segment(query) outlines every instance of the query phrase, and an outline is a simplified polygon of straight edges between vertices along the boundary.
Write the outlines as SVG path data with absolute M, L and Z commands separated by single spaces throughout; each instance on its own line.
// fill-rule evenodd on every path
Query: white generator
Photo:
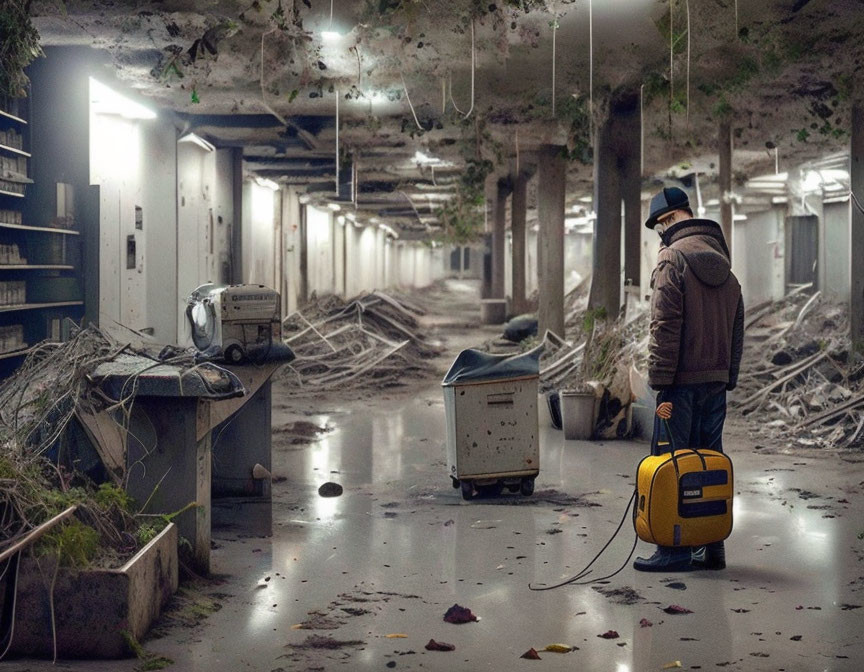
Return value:
M 195 346 L 203 352 L 214 355 L 220 352 L 227 362 L 236 364 L 248 360 L 257 360 L 267 356 L 275 344 L 281 344 L 281 310 L 279 292 L 262 285 L 239 285 L 223 286 L 212 284 L 205 284 L 194 290 L 187 300 L 186 312 Z
M 449 474 L 454 488 L 460 488 L 464 499 L 469 500 L 484 489 L 497 497 L 504 489 L 530 496 L 534 490 L 534 481 L 540 470 L 538 404 L 539 360 L 543 345 L 524 354 L 515 356 L 497 356 L 475 350 L 464 350 L 455 361 L 443 382 L 447 435 L 447 462 Z

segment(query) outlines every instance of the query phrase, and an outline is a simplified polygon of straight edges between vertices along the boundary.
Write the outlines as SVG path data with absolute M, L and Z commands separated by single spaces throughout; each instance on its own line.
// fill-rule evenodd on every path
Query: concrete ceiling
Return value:
M 642 91 L 644 103 L 645 174 L 659 179 L 696 168 L 707 174 L 707 190 L 716 171 L 714 141 L 719 117 L 732 117 L 737 181 L 774 170 L 774 146 L 784 167 L 844 149 L 848 144 L 849 111 L 864 60 L 864 6 L 863 0 L 418 0 L 332 0 L 317 0 L 168 0 L 148 2 L 105 0 L 35 0 L 30 10 L 44 45 L 84 45 L 106 50 L 118 77 L 160 106 L 174 110 L 186 126 L 221 146 L 243 146 L 248 170 L 284 182 L 309 185 L 319 194 L 334 189 L 337 102 L 341 148 L 356 163 L 360 205 L 390 218 L 403 229 L 426 230 L 441 199 L 453 192 L 453 177 L 469 157 L 484 157 L 506 170 L 517 154 L 527 163 L 531 150 L 544 143 L 573 144 L 574 97 L 593 98 L 593 126 L 602 123 L 610 93 L 625 87 Z M 591 193 L 591 168 L 577 160 L 570 163 L 568 192 L 573 200 Z M 673 27 L 672 88 L 675 101 L 670 115 L 670 9 Z M 435 167 L 418 163 L 418 152 L 445 162 Z M 556 114 L 553 118 L 553 40 Z

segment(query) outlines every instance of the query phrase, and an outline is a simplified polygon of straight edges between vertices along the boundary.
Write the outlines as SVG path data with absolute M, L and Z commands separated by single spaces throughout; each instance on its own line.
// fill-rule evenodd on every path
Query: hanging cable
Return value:
M 463 116 L 467 119 L 473 112 L 475 101 L 475 82 L 476 62 L 474 21 L 472 17 L 471 28 L 471 44 L 472 60 L 471 83 L 471 105 L 468 112 Z
M 669 27 L 670 37 L 670 70 L 669 87 L 670 91 L 669 96 L 668 113 L 669 137 L 671 143 L 672 137 L 672 107 L 674 99 L 674 33 L 673 10 L 673 2 L 670 0 L 669 7 L 669 19 L 670 23 Z
M 329 30 L 333 31 L 332 30 L 333 19 L 334 9 L 334 0 L 330 0 L 330 9 L 329 26 Z
M 640 87 L 640 176 L 644 174 L 644 83 Z
M 691 31 L 690 13 L 689 0 L 685 0 L 687 23 L 687 58 L 686 81 L 686 122 L 689 129 L 689 117 L 690 95 L 690 75 L 691 53 Z
M 409 95 L 403 74 L 400 71 L 400 77 L 403 87 L 407 101 L 418 129 L 422 131 L 426 131 L 425 130 L 419 121 Z
M 335 188 L 336 196 L 338 199 L 340 192 L 340 139 L 339 135 L 340 129 L 340 115 L 339 92 L 337 88 L 335 91 L 336 99 L 335 122 L 335 157 L 336 161 L 335 174 Z
M 594 147 L 593 100 L 593 72 L 594 68 L 593 57 L 593 0 L 589 0 L 589 90 L 589 135 L 592 151 Z
M 556 117 L 556 51 L 557 21 L 557 15 L 554 10 L 554 3 L 553 6 L 552 40 L 552 117 Z
M 739 35 L 739 17 L 738 4 L 738 0 L 734 1 L 735 25 L 735 35 L 737 39 Z

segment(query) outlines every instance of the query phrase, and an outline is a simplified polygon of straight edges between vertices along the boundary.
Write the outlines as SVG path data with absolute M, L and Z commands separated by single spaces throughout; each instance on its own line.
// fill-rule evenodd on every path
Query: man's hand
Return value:
M 657 407 L 656 412 L 657 416 L 663 420 L 668 420 L 672 417 L 673 405 L 671 402 L 663 402 Z

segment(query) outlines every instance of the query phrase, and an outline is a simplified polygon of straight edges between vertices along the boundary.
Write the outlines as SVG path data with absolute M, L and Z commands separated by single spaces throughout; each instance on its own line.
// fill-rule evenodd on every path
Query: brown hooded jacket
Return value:
M 656 389 L 669 386 L 705 383 L 724 383 L 730 391 L 737 383 L 743 347 L 744 325 L 744 307 L 739 282 L 731 271 L 730 255 L 720 227 L 716 222 L 704 219 L 690 219 L 675 224 L 662 235 L 664 245 L 658 254 L 658 264 L 652 276 L 652 289 L 649 357 L 649 385 Z

